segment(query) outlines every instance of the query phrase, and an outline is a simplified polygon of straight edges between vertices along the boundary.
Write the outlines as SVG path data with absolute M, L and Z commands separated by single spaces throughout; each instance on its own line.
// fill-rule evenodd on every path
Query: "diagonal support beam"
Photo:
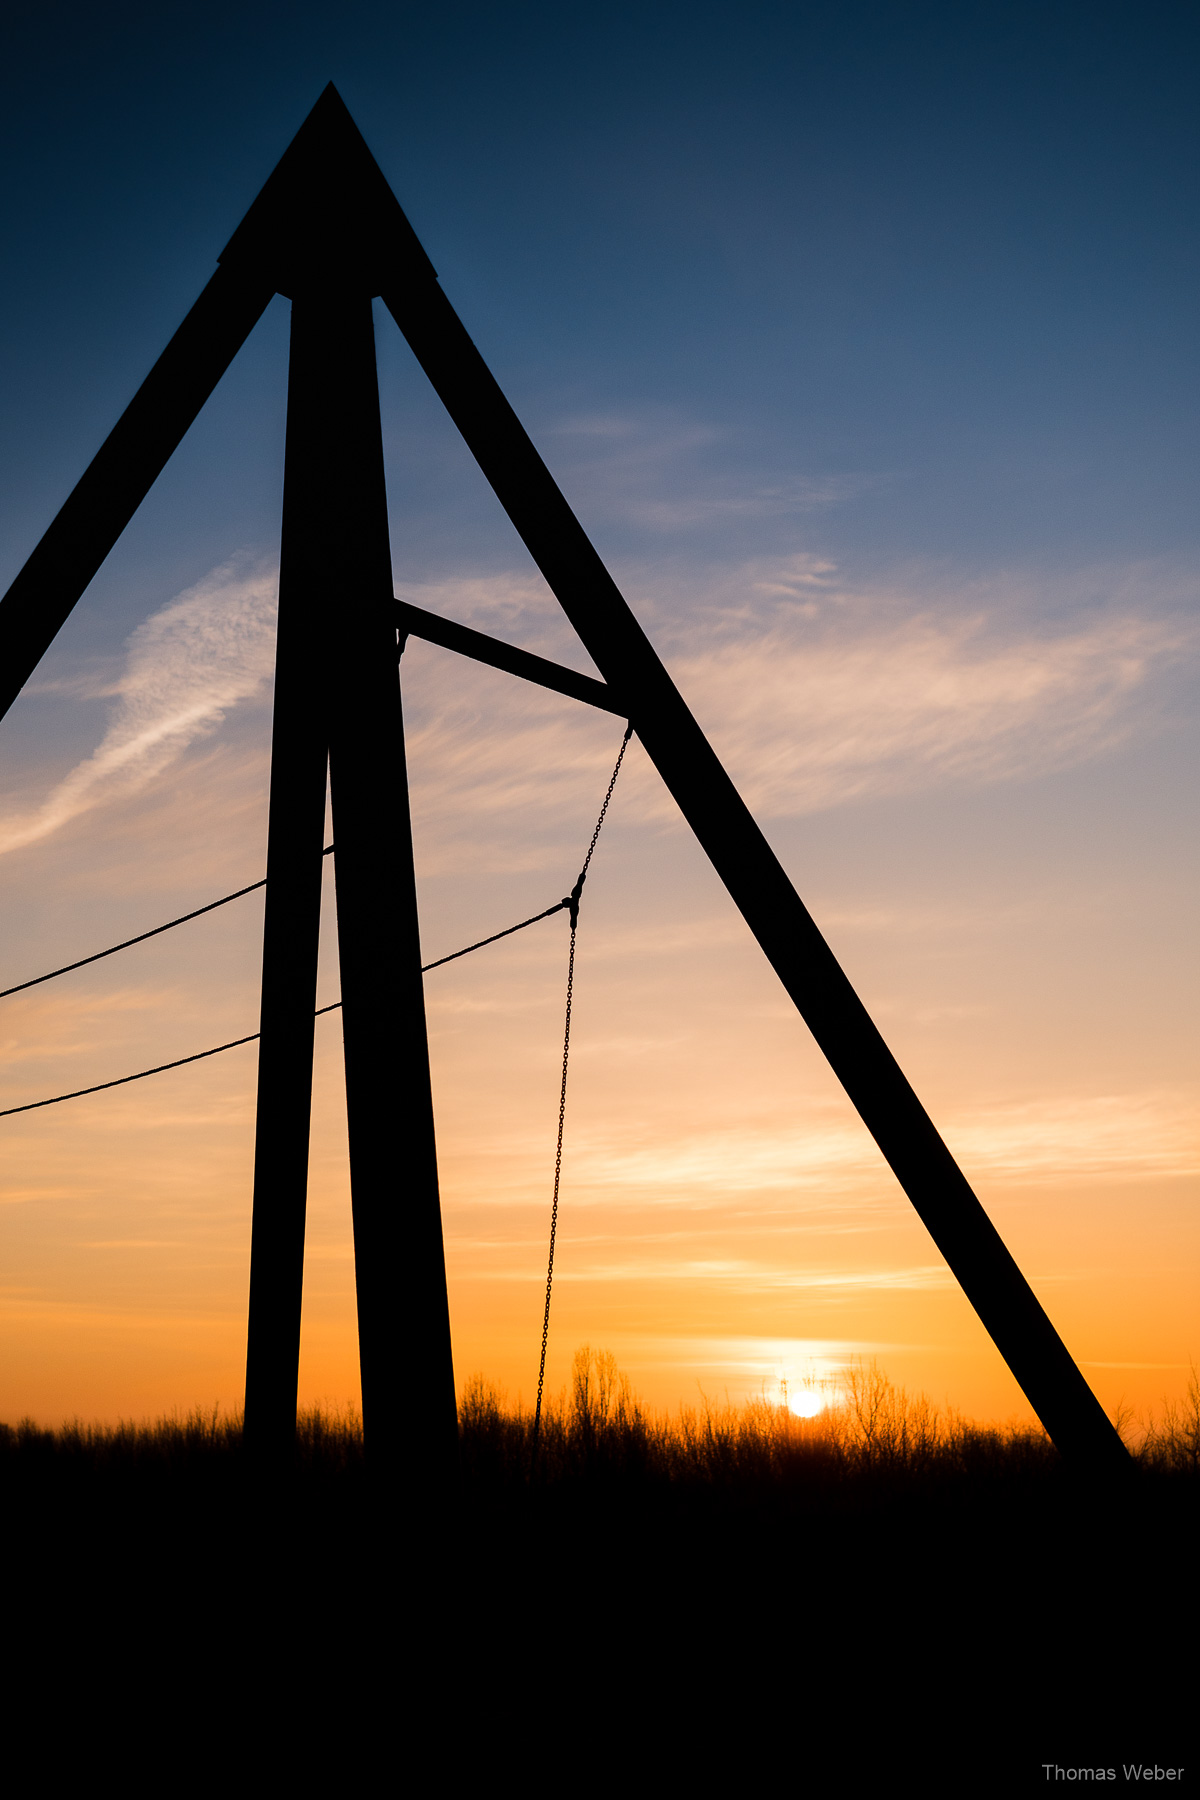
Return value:
M 0 718 L 5 715 L 272 298 L 275 286 L 254 275 L 218 268 L 9 589 L 0 608 Z
M 643 745 L 937 1245 L 1056 1445 L 1073 1461 L 1094 1466 L 1128 1465 L 1121 1441 L 930 1119 L 444 294 L 433 278 L 384 285 L 384 301 L 605 680 L 624 695 Z
M 606 684 L 405 602 L 397 601 L 399 628 L 402 640 L 405 634 L 413 635 L 555 692 L 624 718 L 629 718 L 628 708 L 613 688 Z

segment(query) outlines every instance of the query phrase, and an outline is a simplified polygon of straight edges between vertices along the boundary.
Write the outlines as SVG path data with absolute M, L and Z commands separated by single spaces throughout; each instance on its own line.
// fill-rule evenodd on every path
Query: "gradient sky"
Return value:
M 1107 1407 L 1180 1393 L 1200 1344 L 1196 1097 L 1194 700 L 1197 674 L 1196 19 L 1184 6 L 613 6 L 589 15 L 533 6 L 95 7 L 13 7 L 5 24 L 0 589 L 13 578 L 213 268 L 216 256 L 327 80 L 334 79 L 477 342 L 1061 1333 Z M 653 1402 L 747 1397 L 876 1356 L 895 1378 L 975 1415 L 1028 1416 L 1022 1397 L 635 743 L 593 868 L 583 915 L 550 1386 L 584 1340 L 610 1348 Z M 288 313 L 278 297 L 0 730 L 0 987 L 130 934 L 262 875 Z M 130 1416 L 241 1397 L 256 1055 L 253 1046 L 143 1084 L 0 1123 L 0 1417 Z M 561 917 L 427 981 L 457 1373 L 485 1372 L 528 1401 L 536 1378 L 567 947 Z M 425 953 L 432 958 L 557 899 L 576 873 L 620 738 L 619 723 L 415 643 L 403 664 Z M 0 1106 L 84 1085 L 255 1030 L 262 910 L 259 896 L 112 961 L 2 1003 Z M 387 315 L 376 312 L 397 591 L 578 668 L 591 667 Z M 301 1390 L 304 1401 L 358 1400 L 340 1031 L 319 1021 Z M 330 912 L 320 1002 L 338 994 Z

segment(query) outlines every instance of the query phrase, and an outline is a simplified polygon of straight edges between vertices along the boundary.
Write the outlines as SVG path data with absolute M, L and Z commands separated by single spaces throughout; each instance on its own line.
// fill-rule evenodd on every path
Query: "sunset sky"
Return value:
M 10 583 L 211 272 L 218 254 L 328 79 L 336 83 L 464 321 L 1082 1370 L 1109 1411 L 1181 1394 L 1200 1347 L 1200 1210 L 1196 1176 L 1197 187 L 1195 15 L 1169 6 L 718 6 L 356 5 L 65 6 L 14 11 L 3 31 L 0 592 Z M 579 1344 L 607 1347 L 653 1404 L 775 1396 L 874 1356 L 895 1379 L 975 1416 L 1030 1417 L 1023 1398 L 635 740 L 591 871 L 582 915 L 549 1385 L 562 1386 Z M 129 936 L 263 875 L 289 305 L 277 298 L 0 729 L 0 988 Z M 0 1123 L 0 1419 L 143 1416 L 242 1397 L 256 1047 L 188 1068 Z M 537 1381 L 568 933 L 562 915 L 426 981 L 457 1377 L 483 1372 L 528 1403 Z M 402 661 L 425 957 L 434 958 L 557 900 L 576 875 L 621 737 L 620 722 L 414 641 Z M 98 1082 L 257 1030 L 261 893 L 114 959 L 0 1003 L 0 1108 Z M 397 593 L 578 669 L 592 665 L 379 303 L 376 324 Z M 359 1400 L 338 1014 L 318 1021 L 301 1401 Z M 336 931 L 328 906 L 319 1004 L 337 999 Z

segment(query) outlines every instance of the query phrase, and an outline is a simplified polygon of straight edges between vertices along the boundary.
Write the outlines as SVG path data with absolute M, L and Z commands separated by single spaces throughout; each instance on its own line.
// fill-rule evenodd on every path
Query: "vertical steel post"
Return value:
M 420 1459 L 423 1475 L 441 1487 L 457 1463 L 457 1426 L 400 689 L 397 667 L 396 628 L 370 294 L 350 292 L 328 302 L 331 467 L 325 504 L 337 525 L 336 568 L 331 569 L 327 604 L 330 693 L 330 768 L 363 1413 L 369 1464 L 377 1474 L 393 1471 L 402 1439 Z
M 318 296 L 299 295 L 292 312 L 267 862 L 245 1409 L 246 1445 L 259 1461 L 278 1465 L 290 1457 L 294 1442 L 298 1376 L 328 741 L 328 663 L 322 623 L 336 562 L 337 522 L 327 503 L 326 480 L 339 448 L 330 434 L 332 399 L 324 308 Z

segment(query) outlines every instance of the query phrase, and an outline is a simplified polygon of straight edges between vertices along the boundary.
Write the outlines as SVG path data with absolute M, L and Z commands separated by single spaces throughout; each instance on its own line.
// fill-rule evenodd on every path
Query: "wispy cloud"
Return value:
M 625 505 L 632 520 L 641 525 L 669 532 L 692 526 L 824 512 L 857 496 L 868 483 L 850 476 L 813 478 L 798 476 L 782 480 L 736 486 L 725 480 L 697 484 L 691 492 L 672 498 L 630 494 Z
M 567 453 L 564 476 L 569 486 L 585 485 L 588 516 L 617 519 L 652 532 L 671 533 L 701 527 L 825 512 L 879 485 L 884 476 L 842 473 L 765 473 L 758 478 L 730 474 L 723 457 L 719 463 L 710 453 L 728 445 L 728 433 L 699 421 L 643 412 L 578 415 L 564 420 L 548 432 Z
M 865 795 L 908 791 L 948 782 L 982 784 L 1040 774 L 1092 758 L 1130 736 L 1156 676 L 1194 646 L 1195 632 L 1176 613 L 1155 617 L 1151 609 L 1070 609 L 1065 623 L 1050 628 L 1015 582 L 983 595 L 968 584 L 959 595 L 938 594 L 934 605 L 917 591 L 848 591 L 830 565 L 805 557 L 771 568 L 747 569 L 723 608 L 717 605 L 704 628 L 708 643 L 677 661 L 678 681 L 757 810 L 779 815 L 809 812 Z
M 775 1216 L 781 1208 L 811 1227 L 827 1215 L 861 1231 L 885 1216 L 906 1215 L 908 1204 L 864 1126 L 841 1108 L 826 1112 L 809 1107 L 800 1122 L 767 1117 L 719 1128 L 682 1130 L 663 1119 L 638 1140 L 614 1141 L 613 1131 L 576 1120 L 566 1167 L 574 1209 L 642 1208 L 650 1196 L 659 1218 L 665 1208 L 726 1212 L 735 1199 L 743 1232 L 756 1206 Z M 1064 1095 L 964 1109 L 937 1121 L 968 1179 L 989 1188 L 1051 1182 L 1057 1186 L 1103 1181 L 1158 1181 L 1195 1175 L 1200 1159 L 1192 1100 L 1186 1093 L 1150 1091 L 1077 1096 Z M 537 1142 L 499 1133 L 489 1143 L 480 1167 L 494 1168 L 503 1155 L 536 1156 Z M 502 1198 L 497 1187 L 475 1197 L 485 1205 Z
M 753 808 L 761 814 L 792 817 L 867 796 L 915 791 L 950 783 L 983 785 L 1045 773 L 1102 755 L 1153 722 L 1161 675 L 1193 657 L 1197 633 L 1186 619 L 1179 579 L 1121 569 L 1044 581 L 911 579 L 886 588 L 854 587 L 826 558 L 800 555 L 688 579 L 672 574 L 630 595 L 664 647 L 673 675 Z M 456 663 L 433 677 L 417 704 L 420 772 L 442 817 L 464 807 L 492 819 L 540 791 L 543 824 L 595 786 L 608 752 L 605 734 L 586 727 L 567 708 L 513 682 L 503 702 L 503 752 L 471 729 L 491 712 L 497 680 Z M 505 576 L 406 590 L 412 600 L 585 667 L 585 658 L 540 581 Z M 644 818 L 666 816 L 670 804 L 633 761 L 623 784 L 622 804 Z
M 213 732 L 234 706 L 256 694 L 270 676 L 273 664 L 277 576 L 274 570 L 236 560 L 210 573 L 201 583 L 172 600 L 138 627 L 129 640 L 124 671 L 113 688 L 117 701 L 101 744 L 32 809 L 0 820 L 0 854 L 43 839 L 82 814 L 109 801 L 132 796 L 162 774 L 197 740 Z
M 653 1193 L 658 1200 L 696 1206 L 727 1203 L 730 1193 L 805 1192 L 819 1209 L 829 1203 L 831 1194 L 870 1184 L 884 1168 L 878 1151 L 859 1122 L 807 1119 L 804 1129 L 780 1129 L 769 1122 L 681 1136 L 659 1131 L 652 1142 L 621 1149 L 577 1126 L 570 1164 L 574 1187 L 598 1200 L 608 1193 Z
M 678 573 L 648 581 L 632 598 L 665 647 L 673 674 L 753 808 L 774 817 L 803 814 L 865 796 L 1012 779 L 1088 760 L 1131 736 L 1144 718 L 1157 675 L 1195 645 L 1178 603 L 1155 607 L 1119 571 L 1110 580 L 1108 605 L 1033 596 L 1017 582 L 896 584 L 888 589 L 853 587 L 826 558 L 802 555 L 707 573 L 682 587 Z M 47 837 L 89 809 L 142 791 L 267 682 L 272 671 L 275 571 L 235 560 L 152 615 L 130 638 L 108 728 L 99 746 L 36 805 L 0 818 L 0 854 Z M 440 652 L 420 650 L 420 682 L 410 686 L 410 748 L 418 819 L 459 819 L 472 837 L 513 837 L 509 821 L 522 810 L 535 819 L 515 860 L 527 867 L 569 821 L 578 828 L 615 751 L 615 722 Z M 589 660 L 538 576 L 505 574 L 404 588 L 407 598 L 587 669 Z M 674 815 L 657 779 L 635 755 L 622 782 L 622 808 L 645 821 Z
M 726 1290 L 756 1293 L 774 1289 L 923 1291 L 956 1287 L 954 1275 L 942 1264 L 927 1264 L 889 1269 L 831 1269 L 815 1271 L 779 1268 L 742 1259 L 717 1257 L 668 1260 L 651 1256 L 613 1261 L 588 1260 L 566 1263 L 554 1273 L 557 1283 L 568 1284 L 682 1281 L 691 1284 L 707 1281 L 718 1281 Z M 501 1278 L 523 1279 L 517 1271 L 506 1272 Z
M 1167 1178 L 1193 1176 L 1200 1167 L 1200 1152 L 1192 1097 L 1184 1093 L 1145 1092 L 1012 1102 L 947 1120 L 945 1137 L 965 1169 L 1003 1181 L 1089 1181 L 1101 1178 Z

